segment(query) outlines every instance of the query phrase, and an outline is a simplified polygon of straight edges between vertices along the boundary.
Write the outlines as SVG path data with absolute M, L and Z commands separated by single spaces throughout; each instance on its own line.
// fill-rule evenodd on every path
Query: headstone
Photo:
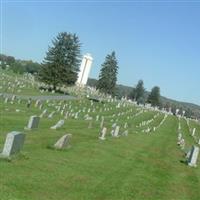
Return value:
M 178 140 L 179 142 L 182 138 L 182 134 L 180 132 L 178 135 Z
M 11 101 L 13 101 L 17 98 L 16 97 L 14 94 L 11 99 Z
M 5 103 L 9 102 L 8 101 L 8 98 L 5 98 L 4 104 Z
M 124 136 L 128 136 L 128 130 L 126 130 L 121 134 Z
M 51 129 L 56 129 L 62 127 L 64 124 L 64 120 L 59 120 L 56 125 L 52 126 Z
M 31 104 L 31 99 L 29 97 L 27 104 L 27 108 L 30 108 Z
M 19 152 L 22 148 L 24 143 L 25 138 L 25 134 L 24 134 L 20 132 L 13 131 L 13 132 L 8 133 L 6 139 L 3 150 L 4 151 L 0 154 L 4 157 L 8 157 Z
M 101 130 L 102 129 L 104 124 L 104 117 L 102 117 L 100 125 Z
M 28 123 L 27 127 L 25 127 L 25 129 L 29 129 L 27 130 L 38 128 L 39 122 L 40 121 L 40 117 L 36 116 L 31 116 Z
M 53 112 L 51 112 L 48 116 L 48 118 L 52 118 L 55 112 L 54 110 Z
M 55 150 L 56 149 L 60 149 L 69 148 L 70 146 L 70 142 L 72 135 L 70 134 L 66 134 L 60 138 L 54 145 Z
M 114 123 L 112 124 L 112 128 L 114 128 L 118 125 L 115 123 Z
M 191 151 L 190 156 L 188 160 L 188 165 L 192 167 L 196 167 L 197 166 L 197 162 L 199 151 L 199 147 L 193 146 Z
M 100 120 L 99 119 L 99 115 L 96 116 L 96 121 Z
M 89 120 L 88 128 L 91 129 L 92 127 L 92 120 Z
M 101 140 L 105 140 L 106 138 L 105 137 L 107 130 L 107 128 L 105 126 L 100 133 L 100 135 L 99 139 Z
M 37 108 L 40 103 L 40 100 L 37 100 L 35 104 L 35 108 L 36 106 Z
M 193 137 L 195 135 L 196 129 L 197 128 L 193 128 L 192 135 Z
M 42 102 L 39 107 L 40 111 L 41 110 L 43 106 Z
M 127 129 L 128 127 L 127 121 L 124 125 L 124 128 Z
M 119 137 L 119 132 L 120 126 L 116 126 L 115 131 L 114 129 L 113 137 Z
M 47 113 L 47 109 L 46 109 L 41 113 L 40 118 L 45 117 L 43 116 Z

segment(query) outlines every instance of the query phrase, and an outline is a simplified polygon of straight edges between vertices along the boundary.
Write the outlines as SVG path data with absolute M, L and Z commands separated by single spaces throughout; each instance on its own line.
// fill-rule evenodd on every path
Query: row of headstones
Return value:
M 120 126 L 117 126 L 116 124 L 116 126 L 112 128 L 111 132 L 111 136 L 114 137 L 118 138 L 120 136 L 128 136 L 128 130 L 126 130 L 120 134 Z M 99 134 L 99 138 L 100 140 L 104 140 L 107 138 L 105 137 L 107 133 L 107 128 L 105 127 L 103 127 Z
M 72 113 L 73 109 L 70 110 L 71 114 L 69 112 L 69 117 L 70 115 L 74 116 L 75 118 L 76 119 L 77 119 L 79 114 L 81 111 L 79 109 L 79 112 L 74 113 L 76 114 Z M 39 108 L 42 109 L 42 104 L 40 100 L 37 100 L 35 104 L 35 107 L 38 107 L 39 104 Z M 118 114 L 118 116 L 122 116 L 128 113 L 129 112 L 131 111 L 129 109 L 127 112 L 123 112 Z M 29 99 L 27 103 L 27 107 L 30 107 L 31 102 L 30 99 Z M 47 109 L 46 111 L 46 108 L 40 116 L 43 117 L 46 113 Z M 56 112 L 54 111 L 47 117 L 52 118 L 54 113 Z M 14 101 L 16 98 L 16 96 L 14 95 L 11 100 Z M 65 110 L 61 110 L 60 114 L 63 115 L 64 111 Z M 58 106 L 56 107 L 58 108 L 57 111 L 60 111 L 60 108 L 62 107 Z M 6 98 L 5 101 L 6 103 L 8 100 L 8 98 Z M 87 112 L 89 113 L 90 111 L 90 107 Z M 65 109 L 65 105 L 64 104 L 63 109 Z M 114 113 L 112 117 L 116 116 L 115 115 Z M 71 105 L 68 107 L 71 108 Z M 126 118 L 129 119 L 129 116 Z M 108 110 L 105 111 L 109 111 L 109 107 Z M 94 108 L 93 111 L 94 112 L 95 112 Z M 85 112 L 85 110 L 82 111 L 83 112 Z M 111 108 L 110 108 L 111 110 L 113 109 Z M 20 99 L 19 100 L 20 102 Z M 131 110 L 132 112 L 132 109 Z M 68 116 L 68 113 L 67 114 Z M 67 119 L 67 116 L 66 117 Z M 98 119 L 98 116 L 97 117 Z
M 60 120 L 57 124 L 58 125 L 52 126 L 56 128 L 57 127 L 58 127 L 63 124 L 64 120 Z M 46 114 L 47 110 L 45 109 L 40 116 L 41 117 L 42 117 Z M 52 117 L 55 112 L 54 110 L 53 112 L 49 114 L 48 118 L 52 118 Z M 40 102 L 41 101 L 37 100 L 35 106 L 37 107 Z M 75 116 L 75 119 L 79 118 L 78 117 L 77 115 L 78 113 L 77 113 L 73 115 L 72 113 L 72 116 Z M 135 114 L 135 116 L 138 116 L 141 112 L 142 114 L 143 110 L 141 111 L 140 112 Z M 145 129 L 145 132 L 150 132 L 151 130 L 149 127 L 146 131 Z M 97 116 L 96 119 L 97 122 L 99 117 L 99 116 Z M 102 120 L 101 124 L 102 124 L 104 119 L 103 118 L 102 116 Z M 153 131 L 155 131 L 155 127 L 154 126 Z M 13 97 L 13 101 L 15 98 L 16 97 Z M 65 117 L 66 120 L 67 116 L 67 114 Z M 121 113 L 122 116 L 124 113 Z M 88 120 L 90 117 L 87 117 Z M 153 117 L 156 118 L 157 114 L 156 116 Z M 120 116 L 119 113 L 118 116 Z M 91 127 L 91 125 L 88 126 Z M 113 121 L 112 119 L 111 121 Z M 101 126 L 102 128 L 102 125 Z
M 25 134 L 20 132 L 14 131 L 7 134 L 3 150 L 0 154 L 0 157 L 6 158 L 11 156 L 20 152 L 24 144 L 25 138 Z M 54 144 L 54 148 L 57 149 L 62 149 L 70 147 L 70 140 L 72 136 L 71 134 L 65 134 Z
M 38 127 L 39 120 L 39 117 L 35 116 L 31 116 L 27 127 L 25 128 L 29 129 L 36 128 Z M 56 125 L 51 127 L 51 129 L 55 129 L 59 128 L 64 124 L 64 120 L 60 120 Z M 90 129 L 91 127 L 91 122 L 92 118 L 88 116 L 87 116 L 86 120 L 90 120 L 89 127 Z M 104 117 L 102 117 L 101 120 L 100 126 L 102 129 L 104 122 Z M 46 112 L 46 110 L 44 110 L 42 114 L 39 116 L 42 117 Z M 127 123 L 125 123 L 125 130 L 127 127 Z M 123 135 L 126 135 L 127 133 L 127 131 L 125 131 Z M 52 116 L 53 113 L 49 114 Z M 116 135 L 115 133 L 114 135 Z M 114 131 L 113 132 L 114 134 Z
M 147 133 L 155 132 L 159 127 L 160 129 L 160 127 L 164 122 L 166 119 L 168 115 L 165 114 L 163 119 L 162 120 L 158 125 L 159 126 L 155 126 L 150 128 L 150 127 L 145 128 L 147 129 L 142 130 L 142 132 Z M 156 114 L 156 117 L 154 119 L 158 116 Z
M 7 76 L 9 75 L 1 74 L 0 81 L 1 79 L 2 86 L 1 84 L 1 89 L 4 88 L 8 91 L 11 90 L 12 94 L 15 90 L 18 94 L 19 93 L 23 90 L 20 89 L 34 87 L 35 83 L 33 80 L 29 80 L 31 78 L 29 75 L 28 79 L 24 76 L 23 78 L 15 78 L 13 81 L 13 77 Z
M 69 111 L 68 111 L 65 116 L 66 119 L 68 116 L 71 116 L 75 118 L 76 119 L 78 119 L 79 115 L 81 112 L 82 111 L 79 111 L 75 113 L 74 114 L 73 110 Z M 51 112 L 48 116 L 48 118 L 52 118 L 55 113 L 55 112 L 59 112 L 59 110 Z M 47 110 L 45 109 L 40 116 L 41 117 L 43 117 L 47 112 Z M 116 116 L 123 116 L 127 113 L 123 112 L 121 113 L 120 113 Z M 90 118 L 89 114 L 86 114 L 84 117 L 85 119 Z M 99 119 L 99 115 L 96 115 L 96 121 L 100 120 Z M 61 110 L 60 113 L 62 115 L 64 114 L 64 110 Z M 126 118 L 129 119 L 129 117 Z M 111 121 L 113 120 L 112 118 Z M 112 117 L 114 117 L 113 115 Z
M 159 113 L 155 114 L 151 119 L 144 121 L 143 121 L 139 124 L 140 125 L 136 127 L 139 127 L 146 126 L 153 122 L 159 115 Z
M 24 143 L 25 138 L 25 134 L 20 132 L 13 131 L 13 132 L 7 134 L 7 135 L 3 150 L 1 154 L 2 157 L 8 157 L 19 152 L 22 148 Z M 66 146 L 69 147 L 69 142 L 72 135 L 70 134 L 66 134 L 60 138 L 54 145 L 54 148 L 57 149 L 62 149 L 66 147 Z M 38 128 L 40 117 L 35 116 L 31 116 L 27 126 L 26 129 L 31 129 Z M 113 129 L 114 128 L 111 133 L 112 136 L 115 137 L 119 137 L 119 133 L 120 127 L 116 125 L 113 125 Z M 64 125 L 64 120 L 60 120 L 57 124 L 51 127 L 51 129 L 55 129 L 59 128 Z M 100 135 L 99 139 L 104 140 L 105 140 L 105 137 L 107 129 L 104 127 L 101 132 Z M 128 134 L 128 129 L 121 134 L 127 136 Z M 127 124 L 125 124 L 126 129 L 127 128 Z
M 193 167 L 197 167 L 197 162 L 200 149 L 197 146 L 193 145 L 190 150 L 186 152 L 186 161 L 189 166 Z M 179 145 L 182 151 L 185 151 L 185 141 L 181 132 L 181 127 L 180 120 L 179 118 L 178 133 L 178 138 L 177 145 Z
M 190 127 L 190 123 L 189 119 L 186 119 L 187 124 L 189 131 L 190 134 L 193 138 L 196 144 L 200 145 L 200 139 L 197 135 L 196 132 L 196 128 L 192 128 Z

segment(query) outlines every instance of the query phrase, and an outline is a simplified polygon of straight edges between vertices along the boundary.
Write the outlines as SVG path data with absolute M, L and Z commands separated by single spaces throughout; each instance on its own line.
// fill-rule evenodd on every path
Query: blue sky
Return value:
M 143 79 L 147 90 L 151 90 L 152 87 L 156 85 L 160 86 L 162 95 L 171 98 L 182 101 L 192 102 L 200 105 L 200 19 L 200 1 L 117 1 L 95 1 L 53 1 L 6 1 L 2 1 L 1 16 L 1 48 L 1 52 L 18 58 L 31 60 L 41 62 L 52 40 L 58 33 L 63 31 L 75 33 L 78 35 L 82 44 L 82 54 L 90 52 L 94 59 L 90 77 L 97 78 L 102 64 L 107 54 L 115 49 L 119 65 L 118 83 L 131 86 L 135 85 L 139 79 Z

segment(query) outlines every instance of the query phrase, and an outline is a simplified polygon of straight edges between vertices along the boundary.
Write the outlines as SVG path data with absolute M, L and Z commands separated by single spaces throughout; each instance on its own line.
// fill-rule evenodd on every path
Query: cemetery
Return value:
M 139 1 L 135 0 L 127 1 L 84 1 L 36 1 L 2 0 L 0 4 L 1 15 L 0 86 L 0 200 L 200 200 L 200 100 L 199 87 L 200 61 L 199 57 L 200 47 L 200 0 L 190 1 Z
M 142 106 L 124 99 L 118 100 L 114 98 L 97 96 L 102 101 L 93 101 L 92 94 L 96 93 L 88 88 L 70 87 L 65 90 L 75 98 L 51 99 L 52 95 L 57 96 L 61 94 L 38 90 L 40 83 L 31 78 L 31 75 L 22 76 L 18 75 L 12 77 L 9 73 L 3 72 L 0 77 L 0 86 L 1 90 L 0 105 L 1 118 L 0 123 L 0 199 L 4 200 L 65 199 L 75 200 L 80 199 L 131 199 L 169 199 L 200 200 L 200 161 L 199 157 L 200 126 L 199 122 L 180 115 L 176 116 L 164 110 L 162 111 L 149 107 Z M 42 100 L 41 96 L 49 96 Z

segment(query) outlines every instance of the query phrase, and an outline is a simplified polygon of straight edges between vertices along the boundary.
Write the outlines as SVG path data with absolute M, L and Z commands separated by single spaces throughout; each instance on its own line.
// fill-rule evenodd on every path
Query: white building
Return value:
M 93 59 L 90 54 L 87 54 L 83 56 L 82 62 L 80 68 L 79 75 L 78 73 L 77 85 L 82 86 L 86 85 L 87 83 L 88 78 L 90 71 Z

